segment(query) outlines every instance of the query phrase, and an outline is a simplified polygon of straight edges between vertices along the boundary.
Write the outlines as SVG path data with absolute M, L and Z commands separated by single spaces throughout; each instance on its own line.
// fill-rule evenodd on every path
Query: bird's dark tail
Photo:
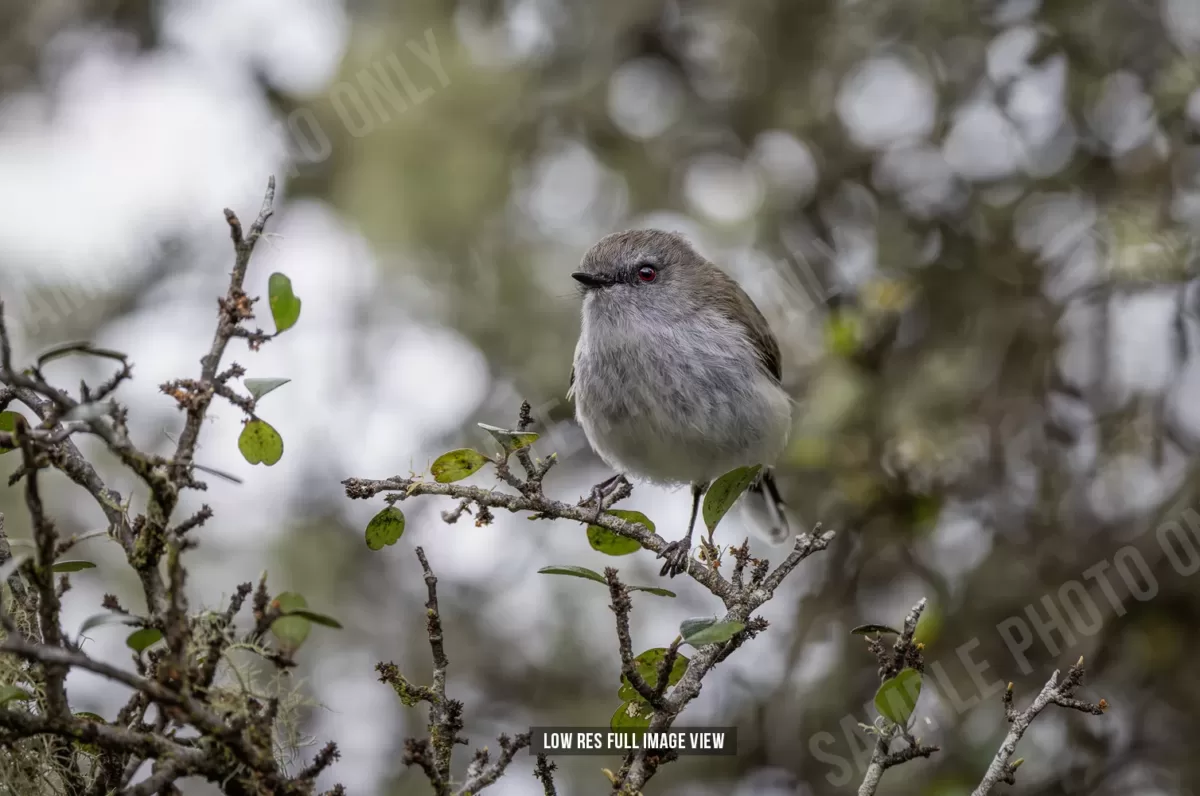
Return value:
M 750 523 L 765 540 L 773 544 L 783 544 L 790 536 L 790 529 L 786 514 L 786 505 L 780 495 L 773 472 L 770 468 L 764 468 L 759 479 L 748 488 L 745 500 L 741 501 L 747 511 L 751 516 Z

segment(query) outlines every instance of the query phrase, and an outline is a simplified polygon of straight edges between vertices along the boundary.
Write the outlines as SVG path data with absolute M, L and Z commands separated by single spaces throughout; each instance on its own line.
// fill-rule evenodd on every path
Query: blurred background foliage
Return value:
M 827 756 L 850 757 L 846 727 L 867 720 L 876 676 L 854 625 L 898 622 L 916 596 L 929 596 L 928 655 L 962 699 L 978 693 L 970 661 L 1029 699 L 1051 669 L 1087 656 L 1090 692 L 1114 705 L 1106 719 L 1046 714 L 1026 738 L 1021 794 L 1189 794 L 1200 785 L 1193 745 L 1200 699 L 1194 668 L 1200 588 L 1174 571 L 1153 531 L 1197 502 L 1195 460 L 1200 429 L 1195 233 L 1200 220 L 1200 6 L 1192 0 L 457 0 L 253 2 L 62 0 L 0 7 L 0 182 L 5 185 L 3 292 L 30 348 L 81 335 L 111 339 L 153 363 L 133 402 L 148 436 L 178 424 L 154 378 L 190 375 L 210 333 L 211 299 L 227 267 L 219 207 L 254 208 L 269 170 L 283 179 L 278 266 L 295 278 L 306 312 L 286 354 L 236 356 L 255 375 L 293 377 L 272 421 L 290 446 L 277 474 L 236 464 L 234 418 L 217 423 L 206 448 L 248 480 L 205 496 L 227 526 L 196 553 L 197 590 L 211 601 L 263 568 L 348 625 L 342 634 L 314 631 L 300 675 L 324 708 L 310 711 L 305 731 L 338 739 L 346 758 L 333 775 L 361 793 L 421 794 L 423 781 L 397 764 L 403 738 L 423 722 L 371 679 L 374 660 L 393 659 L 418 678 L 428 672 L 413 541 L 425 544 L 442 581 L 454 694 L 467 702 L 471 741 L 534 724 L 604 725 L 614 708 L 618 669 L 604 590 L 531 576 L 544 563 L 609 564 L 586 546 L 583 530 L 504 518 L 493 528 L 443 527 L 436 502 L 409 509 L 409 535 L 380 554 L 362 545 L 362 526 L 376 507 L 348 506 L 336 482 L 421 469 L 442 449 L 475 443 L 474 422 L 509 423 L 526 397 L 548 429 L 537 452 L 565 458 L 549 486 L 569 498 L 607 475 L 583 445 L 564 395 L 579 313 L 568 274 L 590 242 L 611 231 L 641 225 L 679 229 L 745 285 L 779 335 L 797 422 L 779 474 L 800 525 L 819 520 L 842 533 L 770 606 L 771 630 L 711 676 L 693 721 L 739 726 L 740 756 L 671 765 L 652 786 L 659 794 L 835 794 L 853 790 Z M 882 793 L 959 796 L 977 784 L 1005 729 L 997 695 L 960 713 L 938 686 L 923 696 L 924 725 L 943 753 L 889 774 Z M 1017 658 L 996 628 L 1011 617 L 1048 622 L 1066 582 L 1083 582 L 1104 614 L 1097 633 L 1048 631 Z M 636 644 L 663 646 L 682 618 L 717 610 L 690 586 L 675 600 L 638 600 Z M 1109 569 L 1123 604 L 1115 611 L 1088 570 L 1128 544 L 1143 552 L 1158 589 L 1141 603 Z M 79 149 L 86 86 L 136 154 Z M 686 517 L 683 495 L 642 488 L 630 500 L 670 538 Z M 603 792 L 596 758 L 562 759 L 563 794 Z M 167 102 L 129 116 L 132 78 L 162 81 Z M 115 571 L 69 595 L 83 616 L 102 590 L 129 588 Z M 96 524 L 60 483 L 63 524 Z M 532 793 L 527 760 L 496 792 Z M 73 171 L 72 151 L 127 167 Z M 409 79 L 399 95 L 378 88 L 398 66 Z M 31 245 L 30 216 L 59 231 Z M 83 680 L 78 691 L 103 709 L 104 691 Z M 18 494 L 0 500 L 20 533 Z M 211 94 L 212 103 L 187 110 L 176 99 Z M 633 556 L 618 564 L 647 576 L 653 567 Z M 829 732 L 823 759 L 810 740 Z

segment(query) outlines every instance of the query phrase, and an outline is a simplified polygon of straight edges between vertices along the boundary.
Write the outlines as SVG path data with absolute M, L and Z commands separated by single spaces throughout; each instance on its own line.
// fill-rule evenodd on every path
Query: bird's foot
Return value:
M 658 554 L 657 558 L 667 558 L 660 572 L 660 576 L 674 577 L 687 571 L 690 557 L 690 540 L 685 539 L 670 543 Z
M 590 496 L 578 505 L 583 506 L 592 506 L 594 510 L 591 522 L 595 523 L 599 518 L 604 508 L 604 500 L 624 488 L 630 488 L 630 484 L 623 474 L 618 474 L 596 485 L 592 488 Z

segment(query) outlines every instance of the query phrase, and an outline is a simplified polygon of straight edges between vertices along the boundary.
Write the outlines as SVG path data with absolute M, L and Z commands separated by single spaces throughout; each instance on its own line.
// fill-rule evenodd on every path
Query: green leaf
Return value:
M 587 537 L 592 548 L 600 552 L 613 556 L 620 556 L 633 553 L 642 548 L 641 543 L 636 540 L 621 535 L 597 525 L 589 525 L 587 529 Z M 655 524 L 639 511 L 617 509 L 613 509 L 606 512 L 629 522 L 641 524 L 651 533 L 655 533 Z
M 615 731 L 644 729 L 649 726 L 654 710 L 645 702 L 640 699 L 624 702 L 613 715 L 610 722 L 611 729 Z
M 80 627 L 77 635 L 81 635 L 93 628 L 107 624 L 111 624 L 118 623 L 130 625 L 135 625 L 140 623 L 139 619 L 119 613 L 100 613 L 87 618 Z
M 654 648 L 646 651 L 638 655 L 634 660 L 638 672 L 652 689 L 657 683 L 658 669 L 666 657 L 668 650 L 664 648 Z M 668 685 L 673 686 L 680 680 L 686 671 L 690 662 L 684 655 L 677 655 L 668 676 Z M 640 700 L 641 697 L 626 676 L 622 675 L 621 680 L 622 684 L 617 697 L 626 701 Z
M 718 524 L 740 496 L 755 481 L 762 467 L 756 466 L 739 468 L 722 476 L 710 486 L 705 496 L 703 507 L 703 515 L 705 523 L 710 533 L 714 531 Z
M 245 387 L 256 400 L 261 398 L 267 394 L 284 385 L 290 382 L 292 379 L 284 378 L 245 378 L 244 383 Z
M 664 588 L 654 587 L 637 586 L 635 587 L 629 587 L 629 592 L 640 591 L 660 596 L 673 598 L 678 596 L 673 592 Z
M 545 567 L 538 570 L 538 574 L 550 574 L 572 576 L 592 580 L 600 583 L 607 584 L 607 582 L 603 576 L 592 570 L 582 567 L 570 565 L 558 565 Z
M 287 617 L 301 617 L 313 623 L 336 629 L 343 629 L 343 625 L 335 619 L 326 615 L 307 610 L 301 609 L 286 612 Z
M 95 713 L 84 711 L 79 712 L 75 712 L 73 717 L 94 721 L 102 724 L 107 723 L 103 717 Z
M 380 550 L 385 546 L 393 545 L 399 540 L 404 532 L 406 522 L 405 517 L 401 510 L 393 506 L 389 506 L 378 513 L 371 519 L 366 528 L 365 537 L 367 546 L 372 550 Z
M 825 326 L 825 339 L 828 350 L 833 354 L 842 357 L 850 357 L 856 354 L 862 345 L 864 338 L 864 323 L 860 314 L 845 309 L 830 316 Z
M 11 685 L 0 685 L 0 707 L 11 701 L 28 701 L 33 699 L 33 695 L 21 688 Z
M 437 483 L 449 483 L 461 480 L 473 474 L 488 462 L 487 458 L 473 449 L 465 448 L 447 452 L 436 459 L 431 466 L 431 471 Z
M 282 647 L 289 651 L 293 651 L 305 641 L 311 631 L 311 623 L 309 619 L 295 614 L 307 608 L 307 600 L 301 595 L 294 592 L 285 592 L 276 596 L 273 603 L 284 615 L 273 622 L 271 626 L 271 632 L 279 641 Z
M 17 426 L 18 418 L 21 417 L 18 413 L 10 411 L 0 412 L 0 431 L 15 434 Z M 0 446 L 0 455 L 16 449 L 13 447 Z
M 95 568 L 95 564 L 89 561 L 81 560 L 69 560 L 55 563 L 52 567 L 52 572 L 61 573 L 77 572 L 83 570 Z
M 270 275 L 268 283 L 268 290 L 269 304 L 276 327 L 276 334 L 281 333 L 294 326 L 300 315 L 302 302 L 293 292 L 291 281 L 286 275 L 277 272 Z
M 117 360 L 123 362 L 127 361 L 127 355 L 113 350 L 98 348 L 88 341 L 74 341 L 55 345 L 47 349 L 37 357 L 36 365 L 39 369 L 49 362 L 73 354 L 78 353 Z
M 720 620 L 717 616 L 707 618 L 696 618 L 685 620 L 680 626 L 680 634 L 685 642 L 694 647 L 699 647 L 707 644 L 722 643 L 728 640 L 745 628 L 744 623 L 736 621 L 728 621 Z
M 272 466 L 280 460 L 283 454 L 284 445 L 281 437 L 274 428 L 262 420 L 254 419 L 245 425 L 238 441 L 238 446 L 245 459 L 252 465 L 261 463 L 267 466 Z
M 913 641 L 927 646 L 933 644 L 940 634 L 943 622 L 942 616 L 936 604 L 927 604 L 914 630 Z
M 905 726 L 915 709 L 922 686 L 922 675 L 914 669 L 906 668 L 882 684 L 875 695 L 874 702 L 880 714 L 897 725 Z
M 479 427 L 489 432 L 502 446 L 507 455 L 533 444 L 539 437 L 538 433 L 513 431 L 482 423 L 478 423 Z
M 149 647 L 163 638 L 163 632 L 156 628 L 141 628 L 127 637 L 126 642 L 127 646 L 139 654 Z
M 853 629 L 849 632 L 853 635 L 887 634 L 900 635 L 900 631 L 888 626 L 879 624 L 864 624 Z

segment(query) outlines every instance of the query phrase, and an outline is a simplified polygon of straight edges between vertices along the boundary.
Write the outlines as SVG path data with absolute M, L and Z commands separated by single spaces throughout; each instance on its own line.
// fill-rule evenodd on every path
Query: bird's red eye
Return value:
M 651 266 L 641 266 L 638 271 L 638 278 L 643 282 L 649 283 L 654 281 L 657 276 L 657 270 Z

